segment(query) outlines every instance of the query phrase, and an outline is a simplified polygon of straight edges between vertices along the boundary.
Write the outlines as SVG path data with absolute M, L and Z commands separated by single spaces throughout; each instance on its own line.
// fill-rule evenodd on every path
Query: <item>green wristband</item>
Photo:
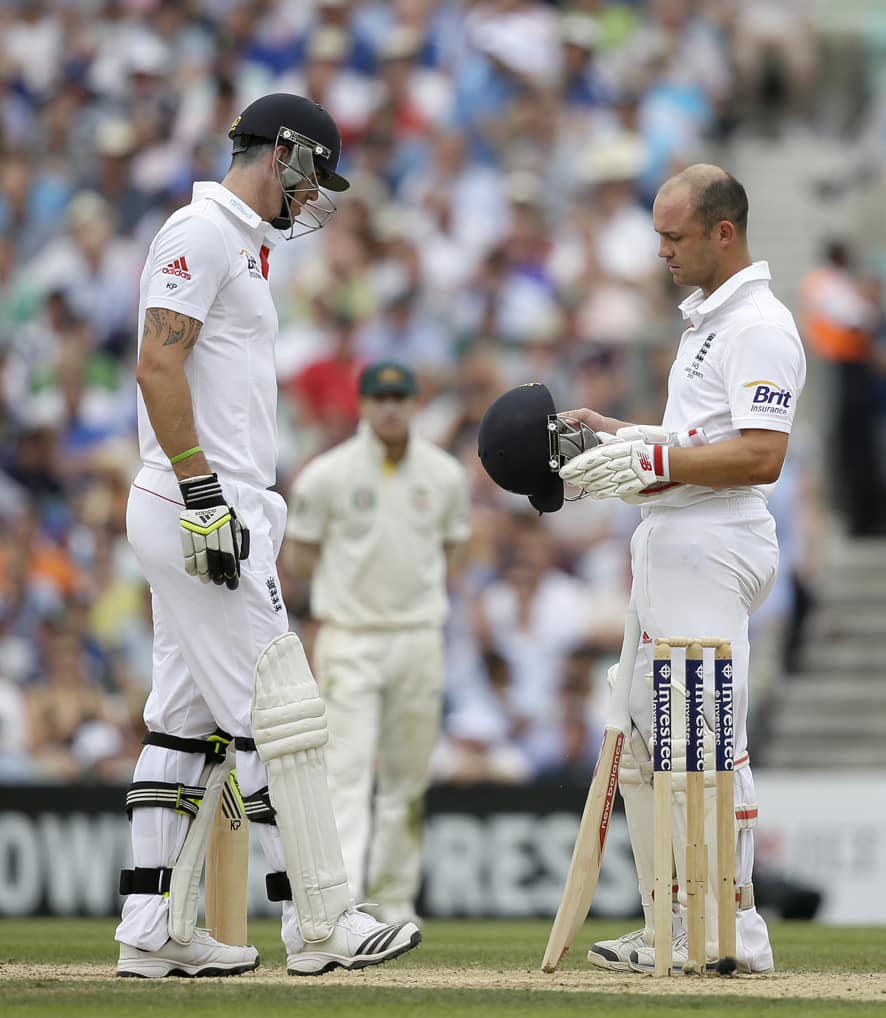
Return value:
M 197 445 L 175 456 L 170 458 L 170 463 L 174 465 L 198 453 L 202 452 L 202 446 Z

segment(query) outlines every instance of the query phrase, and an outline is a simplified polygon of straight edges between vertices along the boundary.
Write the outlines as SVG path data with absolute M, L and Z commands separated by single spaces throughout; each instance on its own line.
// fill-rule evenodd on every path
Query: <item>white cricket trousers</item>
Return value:
M 747 755 L 749 616 L 767 597 L 776 577 L 779 555 L 774 520 L 762 500 L 754 495 L 712 499 L 684 508 L 649 505 L 631 541 L 633 588 L 643 640 L 638 655 L 631 690 L 631 716 L 647 744 L 651 744 L 652 714 L 651 673 L 655 640 L 660 637 L 721 637 L 733 643 L 735 754 L 736 761 Z M 763 967 L 769 953 L 768 930 L 754 907 L 739 912 L 738 926 L 739 946 L 756 966 Z M 738 831 L 736 858 L 736 885 L 740 886 L 751 882 L 754 855 L 753 830 L 747 827 Z M 741 805 L 757 804 L 750 766 L 735 772 L 735 799 Z M 705 712 L 708 724 L 713 729 L 712 651 L 706 651 Z M 651 890 L 640 883 L 643 902 L 651 900 Z M 713 860 L 708 872 L 716 873 Z
M 204 738 L 218 727 L 233 736 L 250 736 L 254 665 L 267 644 L 288 630 L 287 614 L 280 595 L 276 561 L 285 528 L 286 506 L 279 494 L 222 479 L 223 492 L 250 530 L 250 555 L 242 565 L 240 586 L 235 592 L 185 574 L 178 521 L 183 507 L 178 484 L 171 472 L 142 468 L 132 485 L 127 510 L 127 535 L 151 589 L 154 632 L 152 688 L 143 713 L 147 729 L 184 738 Z M 170 809 L 149 807 L 132 810 L 132 844 L 134 865 L 148 868 L 173 866 L 179 856 L 190 820 Z M 133 893 L 126 898 L 116 940 L 147 950 L 157 950 L 168 940 L 166 897 Z M 144 746 L 132 779 L 197 785 L 206 761 L 202 756 L 154 746 Z M 237 769 L 242 792 L 247 796 L 268 784 L 265 768 L 256 752 L 237 752 Z M 274 872 L 286 869 L 275 826 L 255 824 L 270 867 Z M 284 926 L 293 924 L 292 905 L 284 902 Z
M 326 749 L 327 773 L 351 891 L 356 900 L 366 899 L 382 906 L 384 916 L 412 914 L 421 876 L 424 795 L 429 781 L 430 757 L 439 732 L 443 677 L 443 638 L 440 626 L 370 631 L 345 629 L 327 624 L 321 627 L 314 646 L 314 670 L 326 704 L 330 737 Z

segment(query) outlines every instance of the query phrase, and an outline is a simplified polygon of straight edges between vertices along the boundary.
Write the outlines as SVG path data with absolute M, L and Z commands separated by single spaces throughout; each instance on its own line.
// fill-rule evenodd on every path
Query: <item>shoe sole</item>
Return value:
M 655 973 L 655 966 L 647 968 L 631 964 L 631 971 L 642 975 L 653 976 Z M 683 966 L 680 964 L 671 966 L 671 974 L 677 975 L 682 974 Z
M 146 971 L 152 967 L 144 965 L 144 971 L 137 971 L 133 969 L 116 971 L 116 976 L 120 978 L 130 978 L 153 979 L 170 977 L 189 978 L 223 977 L 234 976 L 253 971 L 259 968 L 261 959 L 257 958 L 254 963 L 239 965 L 232 967 L 220 967 L 216 966 L 202 967 L 194 971 L 189 971 L 181 967 L 165 968 L 158 964 L 150 971 Z
M 395 959 L 420 944 L 422 940 L 422 934 L 420 930 L 416 930 L 412 935 L 407 943 L 378 955 L 372 955 L 356 956 L 352 958 L 337 958 L 331 957 L 320 968 L 303 971 L 293 968 L 287 968 L 288 975 L 295 976 L 319 976 L 340 967 L 350 971 L 361 969 Z

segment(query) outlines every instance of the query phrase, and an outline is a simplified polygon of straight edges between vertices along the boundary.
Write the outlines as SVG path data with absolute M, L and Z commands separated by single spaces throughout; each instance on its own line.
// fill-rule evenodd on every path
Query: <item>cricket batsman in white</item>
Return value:
M 120 890 L 126 897 L 116 937 L 120 947 L 117 975 L 139 977 L 233 975 L 257 968 L 260 960 L 254 947 L 223 944 L 196 927 L 199 883 L 213 817 L 234 756 L 247 817 L 257 831 L 271 871 L 266 879 L 270 898 L 282 901 L 282 935 L 290 975 L 315 975 L 338 966 L 351 970 L 385 961 L 419 944 L 421 933 L 413 923 L 383 924 L 353 906 L 327 785 L 323 748 L 328 738 L 324 705 L 297 635 L 289 631 L 275 566 L 287 519 L 284 499 L 273 491 L 277 455 L 275 350 L 278 322 L 269 288 L 270 253 L 280 230 L 287 239 L 321 228 L 336 208 L 329 194 L 349 187 L 337 170 L 341 144 L 336 124 L 322 106 L 304 97 L 279 92 L 256 100 L 231 124 L 232 166 L 222 182 L 196 183 L 192 202 L 166 220 L 151 245 L 141 280 L 137 377 L 141 469 L 130 488 L 126 532 L 151 588 L 154 626 L 153 683 L 144 714 L 148 731 L 127 797 L 134 866 L 122 873 Z

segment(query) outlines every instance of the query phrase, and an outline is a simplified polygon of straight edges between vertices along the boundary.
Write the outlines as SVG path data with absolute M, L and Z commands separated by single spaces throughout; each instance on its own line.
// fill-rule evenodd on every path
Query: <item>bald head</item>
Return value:
M 686 192 L 693 213 L 701 223 L 707 236 L 718 223 L 725 220 L 733 224 L 738 235 L 743 238 L 747 235 L 748 201 L 744 187 L 730 174 L 719 166 L 701 163 L 692 165 L 665 181 L 659 191 L 659 196 L 668 197 L 679 191 Z

